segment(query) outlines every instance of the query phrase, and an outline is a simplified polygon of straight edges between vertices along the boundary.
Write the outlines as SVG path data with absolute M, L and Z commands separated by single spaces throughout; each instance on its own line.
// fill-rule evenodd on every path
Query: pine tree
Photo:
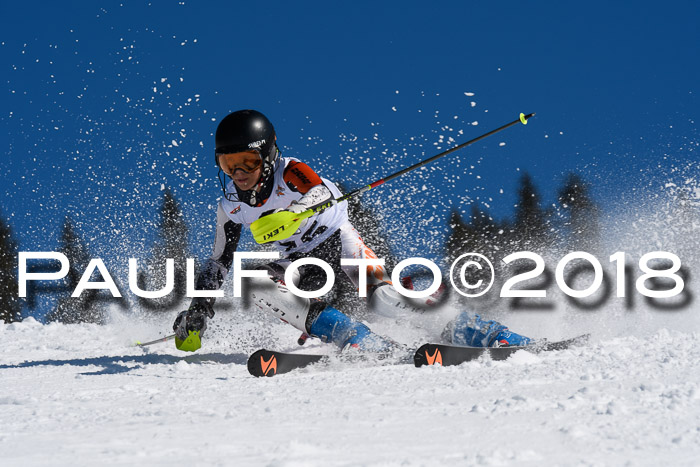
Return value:
M 139 299 L 146 308 L 156 311 L 169 311 L 181 301 L 186 292 L 186 261 L 189 256 L 188 237 L 188 228 L 181 210 L 175 197 L 169 189 L 164 189 L 160 213 L 159 238 L 153 248 L 153 253 L 145 271 L 140 276 L 140 286 L 150 291 L 161 290 L 166 284 L 166 259 L 170 258 L 174 259 L 174 290 L 168 295 L 159 299 Z
M 489 259 L 494 267 L 497 278 L 501 267 L 500 260 L 507 252 L 507 247 L 513 234 L 513 228 L 508 222 L 496 222 L 484 209 L 472 204 L 470 218 L 468 224 L 464 221 L 460 213 L 453 211 L 450 217 L 449 226 L 452 230 L 448 235 L 446 243 L 447 255 L 450 265 L 461 256 L 468 253 L 477 253 L 483 255 Z M 480 271 L 471 267 L 466 275 L 465 280 L 469 283 L 476 283 L 480 280 L 490 281 L 490 273 L 484 269 Z M 481 297 L 478 301 L 480 305 L 487 301 L 492 300 L 493 290 L 487 296 Z
M 16 273 L 16 263 L 18 255 L 18 247 L 16 242 L 13 237 L 11 228 L 0 215 L 0 319 L 6 323 L 21 320 L 21 311 L 20 300 L 18 294 L 18 285 Z
M 458 211 L 452 211 L 449 222 L 449 226 L 452 230 L 447 237 L 446 243 L 447 257 L 450 263 L 460 256 L 466 253 L 478 253 L 488 255 L 498 248 L 494 248 L 497 241 L 495 237 L 498 233 L 496 224 L 486 211 L 482 210 L 475 205 L 471 205 L 470 221 L 466 223 Z
M 471 206 L 470 225 L 472 232 L 472 245 L 466 245 L 472 248 L 463 252 L 474 252 L 483 254 L 493 261 L 505 250 L 509 243 L 512 232 L 512 227 L 506 222 L 498 222 L 485 210 L 480 208 L 475 204 Z
M 551 241 L 549 230 L 550 227 L 547 212 L 540 207 L 540 197 L 531 177 L 528 173 L 524 173 L 520 179 L 518 191 L 518 201 L 515 214 L 514 235 L 514 242 L 513 249 L 531 251 L 537 251 L 549 245 Z
M 67 216 L 65 220 L 60 245 L 59 251 L 65 255 L 70 263 L 70 268 L 65 281 L 65 285 L 60 293 L 56 306 L 46 317 L 46 322 L 60 322 L 65 324 L 86 323 L 105 324 L 105 304 L 98 300 L 99 291 L 95 289 L 84 290 L 79 297 L 71 297 L 91 259 L 91 255 L 86 244 L 74 229 L 72 220 Z
M 564 220 L 564 226 L 568 234 L 567 248 L 571 250 L 582 250 L 594 254 L 600 249 L 600 210 L 590 197 L 588 184 L 577 174 L 568 175 L 563 187 L 559 193 L 559 203 L 565 215 Z
M 445 256 L 450 264 L 458 257 L 462 254 L 462 251 L 467 251 L 474 243 L 474 231 L 463 220 L 462 216 L 458 211 L 453 209 L 448 220 L 448 225 L 451 230 L 446 238 L 445 245 Z

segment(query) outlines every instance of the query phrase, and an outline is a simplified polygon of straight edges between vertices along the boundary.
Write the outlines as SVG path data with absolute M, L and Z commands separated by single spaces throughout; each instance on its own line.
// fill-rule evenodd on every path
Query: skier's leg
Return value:
M 450 342 L 459 345 L 484 347 L 493 346 L 518 346 L 532 343 L 532 339 L 512 332 L 505 326 L 495 321 L 482 320 L 480 316 L 463 312 L 453 321 L 449 323 L 442 335 Z M 367 307 L 374 314 L 392 318 L 411 321 L 411 316 L 422 320 L 426 318 L 424 304 L 400 295 L 392 284 L 389 274 L 385 268 L 380 266 L 368 266 L 366 271 L 362 271 L 367 276 Z M 377 259 L 376 255 L 363 241 L 356 230 L 349 223 L 341 228 L 342 254 L 344 258 L 368 258 Z M 359 290 L 359 269 L 356 265 L 342 268 L 346 274 Z M 424 303 L 429 304 L 433 300 L 440 300 L 436 297 L 432 297 Z
M 370 312 L 395 318 L 405 307 L 399 295 L 392 286 L 390 276 L 384 266 L 368 266 L 364 269 L 357 266 L 342 266 L 343 271 L 359 291 L 360 285 L 360 273 L 366 276 L 366 287 L 363 291 L 367 301 L 367 306 Z M 377 255 L 366 245 L 354 227 L 349 223 L 341 227 L 342 258 L 367 259 L 377 259 Z
M 443 338 L 453 344 L 465 346 L 483 347 L 521 346 L 533 343 L 533 339 L 511 332 L 507 327 L 496 321 L 492 320 L 484 320 L 477 314 L 473 314 L 465 312 L 461 312 L 455 319 L 448 324 L 443 333 Z
M 359 274 L 365 274 L 367 286 L 365 292 L 368 310 L 373 314 L 396 319 L 404 319 L 409 315 L 425 311 L 426 305 L 434 305 L 437 297 L 431 297 L 422 302 L 417 299 L 411 299 L 399 294 L 392 284 L 391 277 L 386 268 L 382 266 L 367 266 L 366 270 L 361 270 L 356 266 L 342 266 L 343 271 L 359 290 L 360 285 Z M 354 227 L 350 223 L 341 227 L 342 254 L 343 258 L 377 259 L 377 255 L 364 242 Z M 410 280 L 406 283 L 412 287 Z
M 267 271 L 267 277 L 260 277 L 248 278 L 246 282 L 253 305 L 260 310 L 270 313 L 285 322 L 306 333 L 306 321 L 311 305 L 310 299 L 297 296 L 290 292 L 284 282 L 284 272 L 289 263 L 286 259 L 264 265 L 259 268 Z
M 389 351 L 396 347 L 396 344 L 374 333 L 364 324 L 356 320 L 349 317 L 338 310 L 330 306 L 326 306 L 312 321 L 308 322 L 308 331 L 311 336 L 319 338 L 325 342 L 330 342 L 334 343 L 343 349 L 348 348 L 354 348 L 374 352 Z
M 264 311 L 269 312 L 298 329 L 320 339 L 337 345 L 342 348 L 353 347 L 371 351 L 377 351 L 388 350 L 392 343 L 371 332 L 367 326 L 349 317 L 321 300 L 298 297 L 291 293 L 284 283 L 284 272 L 291 262 L 287 260 L 276 261 L 263 267 L 268 271 L 268 277 L 258 278 L 252 278 L 249 283 L 252 287 L 251 297 L 255 306 Z M 295 282 L 298 288 L 304 290 L 304 267 L 300 267 Z

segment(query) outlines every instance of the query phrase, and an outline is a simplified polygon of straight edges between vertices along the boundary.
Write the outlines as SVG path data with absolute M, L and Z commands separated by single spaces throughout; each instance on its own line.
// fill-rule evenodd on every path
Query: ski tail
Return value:
M 435 365 L 440 366 L 451 366 L 458 365 L 465 362 L 477 359 L 483 355 L 490 353 L 491 348 L 473 347 L 463 347 L 444 344 L 436 344 L 428 343 L 421 346 L 414 354 L 414 363 L 416 367 Z M 495 359 L 500 359 L 507 358 L 505 350 L 509 350 L 508 355 L 522 348 L 520 347 L 504 347 L 497 349 L 502 351 L 495 354 Z
M 414 363 L 416 367 L 435 365 L 444 366 L 451 366 L 478 359 L 480 357 L 487 354 L 494 360 L 505 360 L 517 351 L 522 350 L 536 353 L 557 350 L 563 350 L 572 346 L 584 344 L 590 338 L 589 333 L 569 339 L 552 342 L 544 341 L 526 346 L 498 347 L 475 347 L 457 346 L 449 344 L 436 344 L 428 343 L 421 346 L 414 354 Z

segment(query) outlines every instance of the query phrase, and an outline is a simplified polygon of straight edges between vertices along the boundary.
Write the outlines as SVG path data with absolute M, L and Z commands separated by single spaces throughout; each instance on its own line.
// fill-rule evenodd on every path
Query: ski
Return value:
M 261 377 L 265 376 L 270 377 L 280 374 L 284 374 L 296 369 L 302 368 L 317 362 L 328 359 L 328 355 L 292 353 L 278 352 L 265 349 L 260 349 L 252 354 L 249 358 L 247 363 L 247 367 L 250 374 L 257 377 Z
M 330 354 L 310 354 L 281 352 L 262 349 L 253 353 L 248 359 L 247 366 L 250 374 L 257 377 L 265 376 L 269 377 L 289 372 L 293 370 L 302 368 L 318 362 L 325 363 L 365 363 L 386 365 L 403 364 L 408 364 L 412 362 L 413 352 L 406 349 L 384 352 L 361 351 L 357 352 L 342 352 Z
M 524 350 L 536 353 L 557 350 L 562 350 L 575 345 L 585 343 L 590 335 L 587 334 L 560 341 L 550 342 L 545 341 L 541 343 L 525 346 L 501 347 L 471 347 L 459 346 L 448 344 L 434 344 L 428 343 L 423 345 L 415 352 L 414 359 L 414 363 L 416 367 L 431 365 L 451 366 L 477 359 L 482 356 L 488 354 L 492 360 L 505 360 L 514 353 L 520 350 Z
M 333 354 L 335 355 L 294 353 L 274 351 L 265 349 L 260 349 L 253 353 L 247 361 L 247 367 L 250 374 L 257 377 L 270 377 L 300 369 L 319 362 L 329 362 L 333 360 L 344 362 L 381 361 L 385 364 L 397 364 L 408 363 L 405 354 L 389 353 L 385 354 L 367 353 Z M 440 365 L 445 366 L 458 365 L 465 362 L 477 359 L 483 355 L 488 354 L 494 360 L 503 360 L 519 350 L 524 350 L 536 353 L 555 350 L 562 350 L 574 345 L 584 343 L 590 335 L 586 334 L 566 340 L 551 342 L 546 341 L 528 346 L 500 347 L 493 348 L 465 347 L 448 344 L 423 344 L 413 355 L 413 362 L 417 368 L 426 365 Z

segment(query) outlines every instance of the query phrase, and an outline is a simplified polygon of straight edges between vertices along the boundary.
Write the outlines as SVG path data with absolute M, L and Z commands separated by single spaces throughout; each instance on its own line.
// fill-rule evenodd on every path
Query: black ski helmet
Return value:
M 239 110 L 224 117 L 218 125 L 215 135 L 215 153 L 216 163 L 219 168 L 218 155 L 239 152 L 255 149 L 259 151 L 263 162 L 260 181 L 256 186 L 264 186 L 274 172 L 279 153 L 276 143 L 276 136 L 274 127 L 265 115 L 255 110 Z M 243 198 L 247 203 L 255 205 L 257 197 L 253 189 L 245 193 L 239 193 L 239 198 Z

